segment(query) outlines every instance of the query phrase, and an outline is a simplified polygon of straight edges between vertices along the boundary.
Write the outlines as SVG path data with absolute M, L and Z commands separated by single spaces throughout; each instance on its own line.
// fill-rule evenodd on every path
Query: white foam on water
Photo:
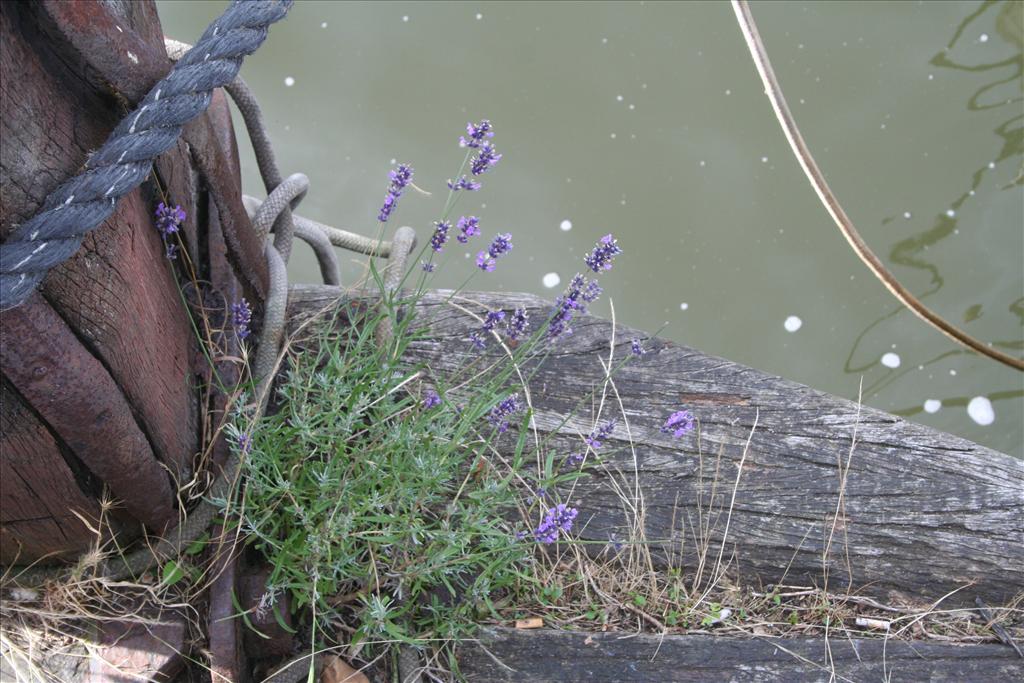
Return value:
M 706 161 L 704 160 L 700 160 L 699 164 L 701 167 L 705 167 L 706 165 Z
M 475 16 L 476 20 L 482 20 L 483 16 L 483 14 L 481 13 L 477 13 Z
M 881 358 L 881 363 L 886 367 L 894 369 L 899 367 L 901 363 L 901 359 L 898 354 L 891 352 L 886 352 Z
M 906 210 L 903 214 L 903 216 L 904 218 L 909 220 L 912 216 L 911 212 L 907 211 Z
M 802 327 L 802 320 L 798 316 L 790 315 L 784 320 L 784 328 L 787 332 L 794 333 Z
M 622 102 L 624 98 L 622 94 L 616 96 L 616 100 L 620 102 Z
M 403 15 L 402 17 L 402 21 L 404 22 L 408 22 L 410 18 L 409 17 L 408 15 Z
M 571 220 L 565 219 L 561 221 L 559 226 L 561 230 L 566 232 L 571 230 L 573 226 Z
M 321 24 L 321 28 L 326 28 L 328 27 L 328 23 L 326 22 L 322 22 Z
M 937 412 L 942 406 L 941 400 L 935 399 L 929 399 L 924 402 L 923 407 L 925 412 L 932 414 Z
M 543 285 L 547 288 L 553 288 L 559 285 L 561 281 L 560 277 L 557 273 L 551 272 L 544 275 L 542 279 Z
M 996 165 L 995 166 L 995 162 L 989 162 L 988 164 L 988 168 L 990 169 L 994 169 Z
M 766 156 L 762 156 L 761 158 L 761 162 L 763 163 L 767 163 L 768 161 L 768 157 Z
M 988 34 L 984 33 L 982 33 L 979 37 L 979 42 L 983 43 L 987 42 L 989 38 Z
M 947 216 L 951 218 L 955 217 L 956 213 L 954 209 L 950 209 L 945 212 Z
M 680 303 L 679 307 L 681 311 L 685 311 L 688 310 L 689 305 L 685 302 L 681 303 Z
M 617 136 L 616 133 L 611 133 L 610 136 L 611 139 L 616 139 Z
M 293 77 L 289 76 L 284 79 L 284 83 L 286 87 L 291 87 L 295 84 L 295 80 Z
M 990 400 L 983 396 L 978 396 L 971 399 L 967 407 L 967 411 L 972 420 L 978 424 L 984 426 L 991 425 L 995 420 L 994 410 Z

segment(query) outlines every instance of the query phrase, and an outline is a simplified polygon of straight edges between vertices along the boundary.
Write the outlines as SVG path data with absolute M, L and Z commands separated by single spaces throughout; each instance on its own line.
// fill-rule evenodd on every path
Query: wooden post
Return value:
M 241 203 L 239 166 L 225 97 L 216 92 L 209 112 L 186 127 L 183 140 L 159 158 L 149 179 L 120 202 L 113 216 L 85 239 L 77 255 L 51 272 L 28 303 L 2 316 L 3 431 L 0 435 L 0 537 L 3 541 L 2 562 L 30 562 L 49 554 L 74 555 L 95 539 L 75 513 L 95 522 L 104 487 L 123 505 L 108 521 L 128 537 L 141 531 L 138 522 L 159 533 L 178 519 L 177 486 L 190 480 L 203 437 L 209 374 L 152 215 L 163 196 L 188 212 L 181 234 L 202 279 L 213 283 L 227 303 L 244 295 L 259 303 L 267 275 Z M 170 67 L 154 2 L 46 2 L 0 4 L 0 197 L 0 241 L 39 208 L 47 195 L 79 170 L 90 152 L 99 147 L 126 112 Z

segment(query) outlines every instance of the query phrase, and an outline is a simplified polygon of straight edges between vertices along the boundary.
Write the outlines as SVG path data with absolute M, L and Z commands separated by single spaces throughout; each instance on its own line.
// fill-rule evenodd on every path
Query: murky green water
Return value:
M 313 183 L 300 214 L 372 235 L 393 159 L 414 164 L 417 184 L 435 195 L 405 194 L 394 224 L 411 224 L 425 240 L 463 155 L 456 142 L 468 120 L 492 119 L 503 160 L 458 210 L 479 215 L 485 234 L 513 231 L 515 251 L 494 273 L 475 277 L 469 288 L 531 291 L 553 298 L 581 265 L 579 259 L 599 237 L 612 230 L 626 252 L 603 281 L 620 321 L 736 361 L 855 400 L 862 380 L 865 403 L 1022 456 L 1023 375 L 957 347 L 901 307 L 854 256 L 809 187 L 778 128 L 728 3 L 351 3 L 299 2 L 242 71 L 262 102 L 284 173 L 304 171 Z M 754 15 L 801 129 L 845 208 L 873 249 L 923 302 L 971 334 L 1018 355 L 1024 352 L 1024 228 L 1021 4 L 965 2 L 918 3 L 755 3 Z M 192 43 L 225 3 L 159 2 L 165 33 Z M 437 285 L 458 286 L 474 270 L 463 249 L 449 248 Z M 292 278 L 318 281 L 314 259 L 303 249 L 292 260 Z M 245 188 L 255 195 L 260 188 L 253 161 L 246 155 Z

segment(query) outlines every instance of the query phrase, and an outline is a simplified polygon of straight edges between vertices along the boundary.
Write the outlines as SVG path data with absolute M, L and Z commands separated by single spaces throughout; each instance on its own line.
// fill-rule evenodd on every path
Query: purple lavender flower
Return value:
M 480 235 L 479 220 L 476 216 L 462 217 L 458 221 L 457 226 L 461 233 L 455 237 L 461 243 L 466 244 L 471 236 Z
M 476 262 L 478 267 L 487 272 L 493 271 L 495 267 L 497 259 L 510 252 L 513 248 L 510 233 L 500 233 L 493 240 L 487 251 L 482 251 L 478 253 Z
M 611 233 L 602 238 L 595 247 L 593 251 L 584 258 L 586 264 L 590 267 L 593 272 L 597 273 L 603 270 L 610 270 L 612 267 L 612 261 L 615 256 L 622 253 L 621 248 L 617 245 L 617 241 Z
M 243 432 L 238 435 L 236 442 L 236 446 L 241 454 L 246 455 L 250 450 L 252 445 L 251 436 L 247 433 Z
M 492 331 L 506 316 L 505 311 L 498 310 L 496 311 L 491 311 L 487 312 L 483 325 L 483 330 L 488 331 Z
M 566 457 L 565 462 L 570 466 L 574 467 L 582 464 L 585 458 L 585 454 L 582 452 L 576 452 L 571 454 Z
M 513 246 L 511 242 L 511 233 L 500 233 L 494 238 L 487 252 L 494 258 L 498 258 L 512 250 Z
M 441 252 L 449 237 L 449 232 L 452 226 L 449 221 L 439 221 L 435 223 L 436 228 L 430 240 L 431 248 L 436 252 Z
M 406 164 L 399 164 L 396 168 L 389 172 L 390 182 L 384 202 L 378 216 L 378 221 L 386 223 L 395 208 L 404 188 L 410 183 L 413 175 L 413 171 L 412 167 Z
M 424 392 L 424 396 L 422 402 L 422 407 L 427 410 L 431 409 L 441 404 L 442 400 L 439 394 L 434 389 L 428 389 Z
M 569 533 L 578 514 L 578 510 L 561 503 L 547 511 L 543 520 L 534 532 L 534 536 L 538 543 L 552 544 L 557 541 L 559 533 Z
M 421 262 L 421 266 L 423 271 L 429 273 L 433 273 L 436 267 L 436 264 L 429 262 Z
M 506 335 L 509 340 L 515 341 L 524 336 L 529 326 L 528 316 L 525 308 L 517 308 L 510 317 L 506 326 Z
M 478 267 L 486 272 L 490 272 L 494 270 L 496 266 L 496 259 L 492 258 L 486 251 L 482 251 L 477 254 L 476 265 Z
M 588 282 L 582 292 L 581 297 L 585 302 L 590 303 L 594 302 L 599 298 L 603 291 L 599 283 L 595 280 Z
M 603 441 L 609 437 L 615 428 L 617 421 L 615 418 L 594 429 L 585 439 L 585 443 L 596 451 L 602 447 Z
M 694 429 L 694 418 L 692 414 L 689 410 L 682 410 L 673 413 L 666 421 L 660 431 L 664 433 L 671 433 L 676 438 L 680 438 Z
M 249 325 L 251 321 L 252 309 L 244 297 L 236 303 L 231 304 L 230 308 L 232 316 L 232 324 L 239 339 L 244 339 L 248 337 L 250 333 Z
M 641 356 L 645 354 L 645 351 L 641 343 L 640 339 L 631 339 L 631 351 L 633 355 L 637 356 Z
M 156 228 L 163 234 L 165 238 L 178 231 L 181 225 L 186 219 L 186 213 L 181 207 L 176 205 L 173 209 L 161 202 L 156 211 Z
M 572 329 L 570 324 L 575 313 L 586 314 L 586 304 L 593 300 L 586 298 L 596 291 L 587 282 L 583 276 L 577 273 L 570 282 L 565 293 L 557 298 L 555 304 L 555 309 L 548 327 L 548 338 L 554 340 L 564 335 L 572 334 Z
M 178 252 L 178 246 L 169 242 L 165 244 L 165 257 L 169 260 L 176 260 Z
M 486 348 L 486 341 L 492 331 L 505 319 L 506 315 L 503 311 L 488 311 L 481 328 L 470 335 L 470 340 L 476 349 L 483 350 Z
M 478 176 L 489 170 L 500 161 L 503 155 L 497 154 L 495 148 L 488 142 L 484 142 L 478 147 L 479 151 L 477 155 L 471 159 L 471 172 L 473 176 Z
M 484 119 L 479 124 L 475 125 L 471 122 L 467 124 L 467 131 L 468 137 L 460 137 L 460 147 L 479 148 L 482 141 L 486 138 L 490 138 L 494 136 L 493 128 L 490 120 Z
M 495 406 L 490 412 L 487 418 L 491 425 L 496 428 L 499 433 L 503 433 L 507 431 L 510 425 L 508 418 L 512 415 L 520 411 L 521 407 L 519 403 L 517 395 L 512 394 Z
M 482 185 L 479 183 L 468 179 L 467 176 L 463 176 L 455 181 L 449 180 L 447 183 L 448 187 L 453 191 L 465 190 L 470 191 L 476 191 L 480 189 Z

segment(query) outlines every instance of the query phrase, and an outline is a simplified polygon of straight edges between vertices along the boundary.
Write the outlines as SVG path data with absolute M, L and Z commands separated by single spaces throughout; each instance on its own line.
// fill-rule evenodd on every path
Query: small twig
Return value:
M 1006 630 L 1001 624 L 995 623 L 995 617 L 980 596 L 976 596 L 975 602 L 981 615 L 986 621 L 989 628 L 994 632 L 1001 642 L 1013 648 L 1020 658 L 1024 658 L 1024 654 L 1020 648 L 1014 641 Z
M 622 607 L 635 614 L 656 628 L 663 633 L 667 630 L 665 625 L 659 620 L 653 616 L 633 605 L 627 602 L 620 603 Z

